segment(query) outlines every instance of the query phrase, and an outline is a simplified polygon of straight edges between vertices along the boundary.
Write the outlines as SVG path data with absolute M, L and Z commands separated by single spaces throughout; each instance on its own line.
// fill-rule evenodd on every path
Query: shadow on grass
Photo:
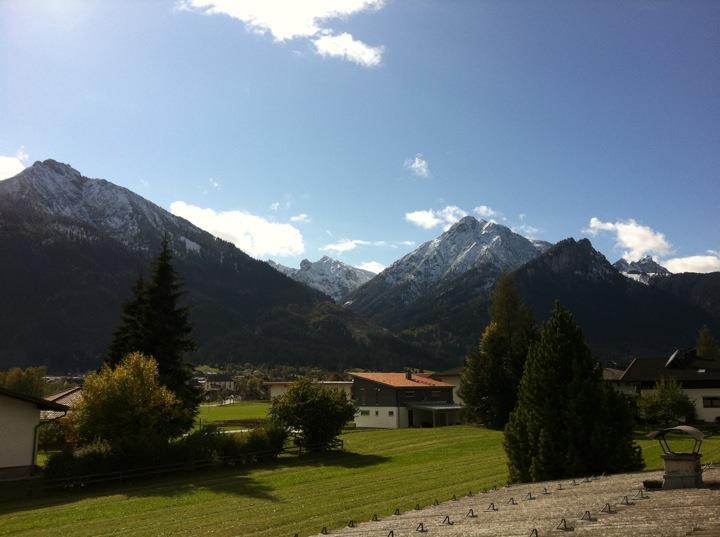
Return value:
M 0 483 L 0 516 L 77 502 L 86 499 L 98 499 L 105 496 L 120 495 L 130 498 L 157 497 L 176 498 L 206 491 L 276 502 L 280 501 L 273 493 L 273 488 L 256 480 L 251 474 L 258 471 L 271 471 L 277 468 L 327 467 L 360 468 L 388 462 L 389 457 L 343 452 L 324 453 L 311 453 L 298 457 L 294 456 L 284 457 L 272 462 L 236 467 L 222 467 L 211 469 L 179 472 L 171 475 L 132 479 L 122 481 L 92 484 L 87 486 L 67 488 L 49 487 L 42 479 L 29 482 Z

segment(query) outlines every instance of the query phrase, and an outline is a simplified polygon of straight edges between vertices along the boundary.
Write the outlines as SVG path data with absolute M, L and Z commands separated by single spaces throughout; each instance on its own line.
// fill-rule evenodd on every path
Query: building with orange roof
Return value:
M 356 427 L 369 428 L 435 427 L 459 423 L 461 406 L 453 402 L 453 385 L 433 378 L 426 374 L 405 372 L 405 373 L 364 372 L 353 374 L 352 397 L 359 410 L 355 419 Z

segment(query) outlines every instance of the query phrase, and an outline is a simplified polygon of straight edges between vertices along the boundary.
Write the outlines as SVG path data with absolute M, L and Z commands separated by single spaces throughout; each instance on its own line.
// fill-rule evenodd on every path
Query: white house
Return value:
M 619 381 L 625 392 L 633 392 L 639 395 L 653 390 L 656 382 L 662 379 L 673 379 L 678 382 L 684 391 L 695 405 L 696 418 L 701 421 L 710 422 L 720 422 L 720 359 L 698 357 L 693 349 L 689 350 L 677 350 L 669 357 L 640 358 L 633 360 L 623 374 Z
M 367 372 L 365 373 L 350 373 L 353 377 L 352 396 L 359 409 L 355 419 L 356 427 L 384 428 L 431 427 L 459 424 L 461 406 L 453 402 L 453 385 L 432 378 L 427 374 L 404 372 Z
M 37 447 L 38 428 L 40 424 L 40 411 L 65 411 L 68 407 L 60 404 L 9 390 L 0 387 L 0 479 L 4 479 L 29 476 L 33 474 L 35 470 Z

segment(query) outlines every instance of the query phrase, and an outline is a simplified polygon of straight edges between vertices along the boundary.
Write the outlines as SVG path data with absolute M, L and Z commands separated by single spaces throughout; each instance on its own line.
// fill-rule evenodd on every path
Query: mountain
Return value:
M 688 301 L 701 308 L 717 319 L 720 319 L 720 271 L 710 273 L 683 273 L 651 278 L 649 284 L 672 294 L 677 297 Z
M 404 328 L 426 300 L 455 279 L 472 270 L 483 274 L 483 278 L 475 282 L 480 291 L 489 289 L 503 271 L 517 268 L 540 254 L 538 248 L 529 240 L 513 232 L 505 226 L 468 216 L 453 225 L 437 238 L 425 243 L 393 264 L 347 297 L 347 304 L 349 308 L 391 329 Z
M 613 266 L 625 276 L 629 278 L 644 284 L 648 284 L 650 280 L 653 276 L 665 276 L 671 274 L 667 269 L 658 263 L 650 256 L 646 256 L 638 261 L 634 261 L 630 262 L 622 258 L 615 262 Z
M 183 299 L 192 309 L 191 319 L 199 349 L 192 357 L 195 361 L 220 363 L 235 361 L 318 365 L 332 369 L 348 367 L 398 367 L 424 361 L 424 352 L 409 346 L 383 330 L 330 302 L 324 295 L 281 274 L 263 262 L 254 260 L 231 244 L 217 238 L 130 191 L 104 180 L 87 178 L 66 164 L 48 160 L 36 163 L 14 177 L 0 182 L 0 294 L 0 369 L 15 365 L 47 365 L 51 371 L 59 372 L 97 367 L 120 315 L 121 304 L 129 298 L 131 285 L 140 274 L 146 274 L 164 236 L 170 240 L 174 255 L 174 266 L 184 280 L 187 293 Z
M 699 327 L 706 323 L 715 329 L 720 328 L 717 317 L 683 297 L 677 296 L 653 285 L 644 285 L 623 276 L 586 240 L 565 239 L 511 272 L 522 298 L 532 311 L 537 323 L 546 319 L 556 300 L 572 312 L 583 331 L 589 345 L 602 359 L 623 361 L 635 355 L 665 354 L 675 348 L 692 345 Z M 492 287 L 486 283 L 496 273 L 483 266 L 478 266 L 441 285 L 415 304 L 403 325 L 398 327 L 402 336 L 423 346 L 439 360 L 451 361 L 454 355 L 456 363 L 477 343 L 489 319 L 490 293 Z
M 294 280 L 320 291 L 334 299 L 335 301 L 340 302 L 354 290 L 375 277 L 374 273 L 345 264 L 340 261 L 326 256 L 315 262 L 305 259 L 301 261 L 300 268 L 296 269 L 279 264 L 273 261 L 268 261 L 269 265 Z

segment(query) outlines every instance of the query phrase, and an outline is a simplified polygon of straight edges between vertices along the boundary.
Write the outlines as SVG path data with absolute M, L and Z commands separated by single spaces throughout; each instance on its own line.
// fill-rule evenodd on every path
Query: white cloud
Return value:
M 474 213 L 483 218 L 490 218 L 499 214 L 494 210 L 486 205 L 481 205 L 474 208 L 473 211 Z
M 0 180 L 7 179 L 13 177 L 24 170 L 25 166 L 25 162 L 29 157 L 22 147 L 17 152 L 15 156 L 0 156 Z
M 624 249 L 623 257 L 629 261 L 636 261 L 647 255 L 665 256 L 671 252 L 672 246 L 663 234 L 639 223 L 632 219 L 626 221 L 604 222 L 595 217 L 591 217 L 588 228 L 582 232 L 595 236 L 602 231 L 614 232 L 616 239 L 616 247 Z
M 430 172 L 429 165 L 428 161 L 424 158 L 422 154 L 417 153 L 414 158 L 410 159 L 406 159 L 404 163 L 404 167 L 409 170 L 416 176 L 426 178 L 430 177 Z
M 212 178 L 210 178 L 209 181 L 210 186 L 215 189 L 219 189 L 221 186 L 221 185 L 216 179 Z
M 416 243 L 416 241 L 406 240 L 404 241 L 400 241 L 399 243 L 400 245 L 409 246 L 414 246 Z
M 274 202 L 269 206 L 272 211 L 277 211 L 280 209 L 281 205 L 281 203 L 279 202 Z
M 386 0 L 181 0 L 175 4 L 177 9 L 188 11 L 198 11 L 208 14 L 223 14 L 242 21 L 249 30 L 262 34 L 270 33 L 276 42 L 282 42 L 294 39 L 309 39 L 314 45 L 318 55 L 340 57 L 366 67 L 376 66 L 381 62 L 383 49 L 379 47 L 372 47 L 356 39 L 347 32 L 338 34 L 327 24 L 332 20 L 343 19 L 361 12 L 381 9 Z
M 456 206 L 447 206 L 440 210 L 423 210 L 410 212 L 405 214 L 405 220 L 425 229 L 431 229 L 441 225 L 446 230 L 459 220 L 468 215 L 465 211 Z
M 704 273 L 720 271 L 720 256 L 716 253 L 712 253 L 708 255 L 698 255 L 685 257 L 671 258 L 661 263 L 670 271 L 674 273 L 691 272 Z
M 351 34 L 347 33 L 343 33 L 338 35 L 324 35 L 312 41 L 318 54 L 322 56 L 338 57 L 355 63 L 365 67 L 374 67 L 379 65 L 382 60 L 383 47 L 373 47 L 353 38 Z
M 310 218 L 307 214 L 303 213 L 290 217 L 290 222 L 299 223 L 306 223 L 310 222 Z
M 372 272 L 376 274 L 382 272 L 387 266 L 377 261 L 369 261 L 367 262 L 363 262 L 356 267 L 358 268 Z
M 188 220 L 197 226 L 216 236 L 233 243 L 239 248 L 250 255 L 257 258 L 268 256 L 290 256 L 302 254 L 304 250 L 304 244 L 301 232 L 292 225 L 271 222 L 261 217 L 245 212 L 236 210 L 232 211 L 217 212 L 212 209 L 194 206 L 181 201 L 176 201 L 170 204 L 170 211 L 174 214 Z
M 355 249 L 359 246 L 386 246 L 389 244 L 385 241 L 377 241 L 357 240 L 359 239 L 351 240 L 345 239 L 324 246 L 318 249 L 322 251 L 330 251 L 338 253 L 344 253 Z

